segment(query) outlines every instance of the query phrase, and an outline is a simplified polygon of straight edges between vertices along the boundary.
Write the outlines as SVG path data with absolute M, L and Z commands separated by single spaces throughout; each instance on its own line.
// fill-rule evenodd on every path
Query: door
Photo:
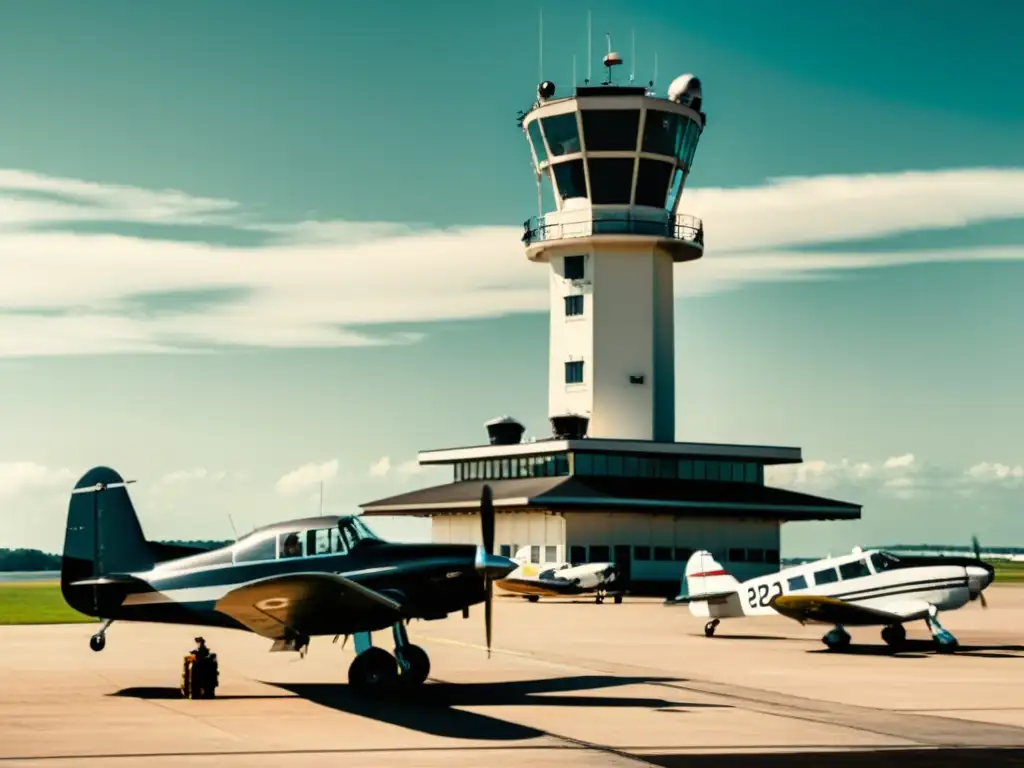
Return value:
M 625 588 L 631 582 L 631 559 L 632 547 L 628 545 L 615 545 L 613 562 L 614 561 L 619 571 L 619 577 L 622 581 L 621 588 Z

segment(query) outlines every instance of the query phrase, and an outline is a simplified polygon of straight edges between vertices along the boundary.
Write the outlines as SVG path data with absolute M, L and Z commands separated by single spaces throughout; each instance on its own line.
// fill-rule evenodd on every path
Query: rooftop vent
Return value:
M 520 443 L 525 429 L 523 425 L 515 419 L 508 416 L 504 416 L 485 423 L 491 445 L 511 445 Z
M 585 416 L 566 414 L 567 415 L 555 416 L 550 419 L 554 436 L 559 439 L 582 439 L 586 437 L 589 424 L 589 418 Z

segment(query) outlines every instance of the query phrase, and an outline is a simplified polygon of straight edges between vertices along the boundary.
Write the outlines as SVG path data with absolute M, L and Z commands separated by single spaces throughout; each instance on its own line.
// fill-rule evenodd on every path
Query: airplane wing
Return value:
M 239 586 L 222 597 L 214 604 L 217 610 L 233 618 L 257 634 L 277 640 L 285 637 L 289 630 L 301 632 L 316 617 L 341 612 L 387 609 L 399 614 L 403 606 L 398 601 L 338 574 L 319 572 L 309 572 L 270 577 Z
M 865 606 L 831 597 L 801 594 L 774 596 L 768 604 L 780 614 L 803 623 L 809 621 L 832 624 L 853 626 L 862 625 L 897 624 L 916 618 L 923 612 L 927 615 L 927 604 L 922 601 L 906 601 L 892 606 L 892 610 L 882 610 Z
M 663 604 L 667 606 L 680 605 L 688 605 L 694 602 L 702 602 L 717 603 L 727 601 L 729 597 L 739 594 L 734 590 L 729 590 L 712 593 L 701 593 L 690 595 L 680 595 L 673 598 L 667 598 Z

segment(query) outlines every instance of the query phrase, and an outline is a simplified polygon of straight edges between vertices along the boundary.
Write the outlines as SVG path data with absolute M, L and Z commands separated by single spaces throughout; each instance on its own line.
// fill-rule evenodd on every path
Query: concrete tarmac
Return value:
M 199 630 L 188 627 L 114 623 L 100 654 L 87 648 L 95 625 L 0 627 L 0 764 L 37 767 L 94 765 L 325 766 L 545 765 L 572 766 L 843 766 L 1024 765 L 1024 587 L 995 585 L 987 591 L 988 610 L 976 603 L 941 617 L 962 644 L 957 656 L 935 654 L 923 624 L 908 626 L 913 643 L 897 655 L 882 644 L 878 628 L 851 629 L 855 646 L 841 655 L 826 651 L 819 638 L 829 627 L 803 626 L 778 616 L 723 621 L 713 639 L 703 637 L 703 621 L 682 607 L 665 608 L 658 600 L 628 599 L 622 604 L 496 597 L 493 656 L 485 654 L 482 606 L 469 617 L 410 624 L 410 638 L 431 654 L 431 678 L 415 696 L 400 702 L 374 703 L 353 698 L 345 685 L 353 648 L 314 637 L 308 656 L 268 652 L 271 641 L 243 632 L 200 630 L 220 660 L 221 684 L 215 701 L 183 701 L 178 694 L 181 661 Z M 374 642 L 391 650 L 390 633 L 377 633 Z

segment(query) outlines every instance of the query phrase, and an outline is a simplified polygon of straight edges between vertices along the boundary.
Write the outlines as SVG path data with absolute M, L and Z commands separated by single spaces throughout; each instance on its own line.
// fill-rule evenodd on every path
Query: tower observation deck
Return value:
M 702 221 L 680 211 L 682 195 L 706 121 L 701 81 L 693 75 L 683 75 L 672 82 L 666 98 L 656 97 L 644 87 L 606 85 L 579 87 L 565 97 L 557 98 L 555 84 L 547 80 L 538 86 L 536 102 L 522 118 L 543 209 L 525 223 L 523 241 L 528 259 L 551 265 L 550 303 L 549 417 L 577 420 L 577 431 L 590 437 L 670 442 L 675 439 L 674 295 L 673 264 L 701 258 L 705 247 Z M 609 71 L 622 60 L 611 51 L 604 59 Z

